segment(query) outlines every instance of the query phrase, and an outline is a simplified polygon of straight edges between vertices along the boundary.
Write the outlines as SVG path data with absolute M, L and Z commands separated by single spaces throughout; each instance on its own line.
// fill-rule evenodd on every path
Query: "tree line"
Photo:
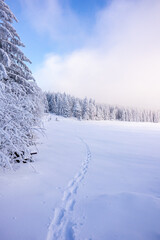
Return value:
M 76 98 L 68 94 L 64 93 L 52 93 L 48 92 L 47 91 L 46 96 L 48 103 L 48 111 L 57 115 L 60 115 L 67 118 L 72 117 L 74 117 L 78 119 L 91 120 L 118 120 L 122 121 L 145 122 L 160 122 L 160 111 L 155 111 L 143 109 L 138 109 L 134 108 L 117 106 L 104 104 L 98 104 L 92 99 L 83 98 L 85 99 Z

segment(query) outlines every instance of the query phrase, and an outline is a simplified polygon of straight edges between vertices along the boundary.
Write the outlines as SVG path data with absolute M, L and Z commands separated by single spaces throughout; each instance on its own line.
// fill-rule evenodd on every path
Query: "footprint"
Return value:
M 71 195 L 71 192 L 68 192 L 68 190 L 66 190 L 63 195 L 62 201 L 67 201 Z
M 61 219 L 62 220 L 65 213 L 65 209 L 61 208 L 63 209 L 59 208 L 56 208 L 54 213 L 54 217 L 53 222 L 54 224 L 58 225 L 61 223 Z
M 82 174 L 78 173 L 78 175 L 77 173 L 74 179 L 77 181 L 77 178 Z
M 71 180 L 68 184 L 67 188 L 68 187 L 69 188 L 73 186 L 75 182 L 74 180 Z
M 82 174 L 77 180 L 77 182 L 81 182 L 83 180 L 84 176 Z
M 72 199 L 71 200 L 67 202 L 66 207 L 66 211 L 73 211 L 74 205 L 75 205 L 75 201 L 76 200 Z
M 65 239 L 68 240 L 75 240 L 75 237 L 73 229 L 73 224 L 70 222 L 68 222 L 68 223 L 65 230 Z
M 70 191 L 72 191 L 70 192 L 76 194 L 77 193 L 78 185 L 76 185 L 72 187 Z

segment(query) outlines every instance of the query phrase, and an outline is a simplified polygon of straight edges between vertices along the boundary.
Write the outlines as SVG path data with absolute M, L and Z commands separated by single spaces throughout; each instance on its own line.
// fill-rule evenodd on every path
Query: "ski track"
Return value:
M 46 240 L 75 240 L 74 227 L 76 224 L 72 223 L 71 218 L 74 207 L 76 203 L 76 199 L 77 191 L 79 187 L 79 185 L 85 176 L 87 172 L 90 160 L 91 160 L 91 153 L 89 147 L 85 141 L 81 138 L 79 136 L 79 138 L 84 145 L 85 145 L 87 154 L 86 158 L 82 161 L 82 163 L 81 167 L 79 171 L 68 184 L 66 190 L 64 191 L 60 206 L 56 208 L 55 209 L 53 218 L 49 226 Z

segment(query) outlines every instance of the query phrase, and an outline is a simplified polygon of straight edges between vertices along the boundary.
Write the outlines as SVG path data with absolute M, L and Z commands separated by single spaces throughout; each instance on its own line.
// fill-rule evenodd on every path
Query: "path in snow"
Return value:
M 71 216 L 73 209 L 74 211 L 74 206 L 76 202 L 76 197 L 78 188 L 80 183 L 83 179 L 85 175 L 87 172 L 89 163 L 91 159 L 91 153 L 89 147 L 85 141 L 81 138 L 79 138 L 82 142 L 85 145 L 87 154 L 86 158 L 82 161 L 82 164 L 80 170 L 73 178 L 68 184 L 66 190 L 64 191 L 60 206 L 55 209 L 53 219 L 48 229 L 47 237 L 46 240 L 73 240 L 75 239 L 74 232 L 74 224 L 72 221 Z
M 160 124 L 105 121 L 76 121 L 72 119 L 65 119 L 59 117 L 59 121 L 55 121 L 56 115 L 52 120 L 46 123 L 46 133 L 47 137 L 40 138 L 39 153 L 35 158 L 35 162 L 32 163 L 37 172 L 35 173 L 28 164 L 22 164 L 20 168 L 15 172 L 0 172 L 0 240 L 70 240 L 84 240 L 88 239 L 97 240 L 160 240 L 160 149 L 159 145 L 160 141 Z M 82 141 L 75 139 L 75 134 L 82 137 L 87 143 L 89 147 Z M 92 162 L 91 160 L 90 150 L 92 154 Z M 78 175 L 74 176 L 78 171 Z M 72 179 L 68 185 L 66 184 Z

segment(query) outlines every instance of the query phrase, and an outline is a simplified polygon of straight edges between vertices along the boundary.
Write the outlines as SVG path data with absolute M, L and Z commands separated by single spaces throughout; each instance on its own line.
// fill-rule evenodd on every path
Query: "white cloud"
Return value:
M 104 102 L 136 106 L 154 107 L 158 108 L 160 101 L 160 30 L 159 26 L 160 20 L 160 1 L 156 0 L 139 0 L 141 1 L 114 0 L 110 6 L 97 14 L 97 21 L 92 36 L 86 40 L 86 44 L 83 49 L 79 49 L 65 56 L 61 56 L 50 54 L 47 56 L 42 66 L 36 71 L 35 76 L 40 86 L 45 90 L 58 91 L 70 93 L 82 97 L 86 96 L 95 98 L 98 102 Z
M 84 40 L 86 26 L 84 22 L 78 18 L 78 16 L 71 9 L 68 3 L 68 1 L 52 0 L 20 0 L 24 13 L 28 18 L 29 19 L 31 24 L 35 29 L 38 33 L 45 34 L 46 34 L 54 40 L 67 45 L 71 42 L 73 44 L 79 40 L 80 41 Z

